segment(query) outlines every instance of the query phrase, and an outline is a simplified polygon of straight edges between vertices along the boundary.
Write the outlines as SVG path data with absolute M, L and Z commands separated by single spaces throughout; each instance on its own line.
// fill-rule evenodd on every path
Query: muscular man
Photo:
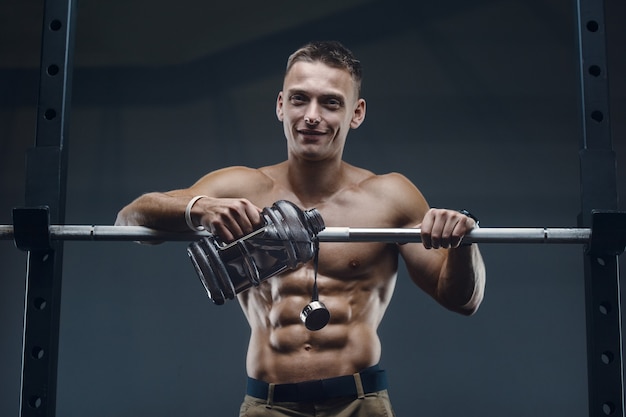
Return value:
M 421 227 L 422 242 L 401 245 L 384 243 L 320 243 L 318 282 L 320 297 L 331 313 L 330 324 L 318 331 L 308 331 L 298 317 L 302 309 L 310 300 L 314 274 L 313 262 L 268 280 L 238 295 L 239 302 L 251 327 L 251 335 L 247 356 L 248 391 L 241 409 L 241 416 L 274 415 L 318 415 L 321 409 L 334 416 L 363 416 L 392 415 L 384 373 L 377 365 L 382 347 L 376 332 L 394 290 L 400 254 L 413 281 L 444 307 L 465 315 L 474 314 L 482 300 L 485 282 L 484 265 L 477 245 L 462 245 L 463 236 L 477 225 L 472 218 L 453 210 L 431 209 L 418 189 L 405 177 L 396 173 L 379 175 L 343 162 L 342 155 L 349 130 L 358 128 L 365 119 L 366 103 L 360 96 L 361 64 L 337 41 L 307 44 L 289 57 L 283 87 L 276 100 L 276 115 L 283 125 L 287 144 L 287 160 L 278 164 L 261 168 L 231 167 L 209 173 L 189 188 L 143 195 L 120 211 L 116 225 L 140 225 L 171 231 L 188 230 L 184 212 L 194 196 L 203 195 L 191 205 L 190 218 L 194 227 L 202 226 L 218 235 L 225 241 L 231 241 L 261 226 L 261 208 L 270 206 L 277 200 L 289 200 L 303 209 L 317 208 L 327 226 L 372 227 Z

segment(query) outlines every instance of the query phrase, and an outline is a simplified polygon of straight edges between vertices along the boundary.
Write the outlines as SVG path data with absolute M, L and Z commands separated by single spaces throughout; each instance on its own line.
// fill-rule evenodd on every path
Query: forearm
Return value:
M 485 283 L 485 267 L 479 250 L 477 244 L 466 246 L 462 246 L 458 248 L 449 250 L 439 277 L 437 288 L 437 298 L 442 305 L 451 310 L 462 314 L 469 315 L 475 313 L 482 301 L 484 293 Z
M 126 206 L 118 213 L 115 224 L 125 226 L 135 225 L 170 231 L 183 231 L 188 230 L 185 220 L 184 214 L 186 205 L 189 201 L 189 197 L 154 192 L 145 194 L 141 196 Z
M 230 242 L 253 231 L 263 224 L 262 211 L 246 198 L 237 198 L 215 197 L 213 192 L 205 187 L 204 189 L 194 189 L 176 190 L 165 193 L 149 193 L 141 196 L 120 211 L 117 216 L 116 225 L 138 225 L 166 231 L 179 232 L 191 230 L 208 230 L 217 235 L 225 242 Z

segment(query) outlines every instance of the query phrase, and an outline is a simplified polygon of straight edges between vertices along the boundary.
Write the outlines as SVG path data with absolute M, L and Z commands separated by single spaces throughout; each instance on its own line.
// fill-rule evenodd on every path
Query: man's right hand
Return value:
M 262 209 L 258 208 L 247 199 L 239 198 L 219 198 L 205 197 L 198 200 L 192 208 L 191 217 L 194 224 L 201 225 L 210 232 L 215 234 L 225 242 L 231 242 L 252 232 L 263 225 L 263 220 L 261 215 Z

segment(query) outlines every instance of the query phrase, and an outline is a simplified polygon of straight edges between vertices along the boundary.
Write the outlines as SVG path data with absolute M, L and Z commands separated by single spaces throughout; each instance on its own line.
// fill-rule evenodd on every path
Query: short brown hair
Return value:
M 295 63 L 300 61 L 309 62 L 314 62 L 318 61 L 334 68 L 342 69 L 348 71 L 354 80 L 357 92 L 357 96 L 360 96 L 361 91 L 362 69 L 360 61 L 356 59 L 352 52 L 345 47 L 340 42 L 334 41 L 315 41 L 307 44 L 297 50 L 288 58 L 286 70 L 285 74 L 288 73 Z

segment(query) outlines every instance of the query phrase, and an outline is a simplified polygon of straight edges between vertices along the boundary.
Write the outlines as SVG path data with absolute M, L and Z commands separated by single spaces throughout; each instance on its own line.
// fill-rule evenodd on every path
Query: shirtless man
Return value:
M 303 209 L 317 208 L 327 226 L 368 227 L 421 227 L 422 243 L 397 244 L 379 243 L 320 243 L 318 282 L 320 298 L 331 313 L 330 324 L 318 331 L 308 331 L 298 316 L 310 300 L 314 276 L 313 262 L 270 279 L 238 295 L 238 299 L 251 328 L 247 358 L 248 392 L 241 407 L 241 416 L 274 415 L 313 415 L 315 410 L 330 410 L 329 416 L 362 416 L 392 415 L 383 371 L 376 366 L 381 356 L 381 344 L 376 331 L 394 291 L 400 254 L 414 283 L 446 308 L 465 315 L 472 315 L 482 302 L 485 280 L 484 265 L 477 245 L 461 245 L 463 236 L 477 226 L 475 220 L 455 210 L 431 209 L 418 189 L 405 177 L 396 173 L 379 175 L 343 162 L 342 155 L 348 131 L 359 127 L 365 118 L 367 104 L 360 96 L 361 73 L 360 64 L 349 51 L 336 42 L 315 42 L 298 49 L 289 59 L 282 89 L 276 100 L 276 115 L 283 124 L 287 145 L 287 160 L 276 165 L 259 168 L 231 167 L 209 173 L 189 188 L 162 193 L 145 194 L 121 210 L 116 221 L 117 225 L 140 225 L 170 231 L 189 230 L 184 213 L 194 196 L 204 195 L 191 206 L 190 217 L 194 227 L 202 226 L 229 242 L 261 226 L 261 208 L 270 206 L 277 200 L 289 200 Z

